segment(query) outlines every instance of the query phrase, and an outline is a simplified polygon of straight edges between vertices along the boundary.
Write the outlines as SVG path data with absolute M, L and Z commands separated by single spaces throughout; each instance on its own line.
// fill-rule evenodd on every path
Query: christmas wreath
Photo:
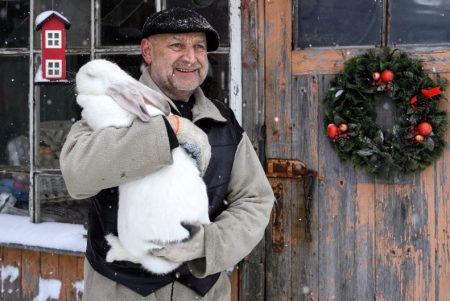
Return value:
M 363 167 L 371 174 L 379 178 L 392 179 L 395 175 L 413 173 L 423 169 L 439 157 L 445 146 L 443 137 L 448 125 L 446 112 L 439 109 L 439 103 L 444 98 L 442 94 L 447 85 L 447 81 L 439 76 L 434 80 L 427 76 L 420 61 L 409 57 L 406 53 L 386 48 L 377 48 L 349 59 L 342 70 L 331 82 L 331 87 L 324 98 L 326 132 L 339 157 L 344 160 L 350 160 L 357 165 Z M 389 97 L 396 109 L 395 125 L 390 128 L 384 128 L 377 123 L 376 105 L 383 94 Z

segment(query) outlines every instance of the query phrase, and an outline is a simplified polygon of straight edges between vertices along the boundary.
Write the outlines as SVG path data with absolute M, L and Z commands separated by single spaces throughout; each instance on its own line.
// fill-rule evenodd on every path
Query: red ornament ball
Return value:
M 378 81 L 379 80 L 381 75 L 380 74 L 379 72 L 374 72 L 372 75 L 373 80 Z
M 383 82 L 387 84 L 387 83 L 391 82 L 394 78 L 394 73 L 390 70 L 385 70 L 381 73 L 380 77 Z
M 329 138 L 333 139 L 337 136 L 339 131 L 338 127 L 334 124 L 329 124 L 327 127 L 327 134 Z
M 419 134 L 423 136 L 427 136 L 431 134 L 433 130 L 433 129 L 430 123 L 424 121 L 418 124 L 420 125 L 417 126 L 417 130 Z

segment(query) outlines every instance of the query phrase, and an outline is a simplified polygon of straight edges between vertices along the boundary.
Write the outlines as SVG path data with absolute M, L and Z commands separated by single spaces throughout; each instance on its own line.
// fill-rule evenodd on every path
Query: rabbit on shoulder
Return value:
M 173 164 L 164 167 L 142 178 L 119 185 L 119 203 L 117 229 L 118 237 L 112 233 L 105 236 L 110 248 L 105 259 L 109 262 L 125 260 L 140 264 L 149 271 L 156 274 L 166 274 L 177 268 L 181 264 L 150 255 L 150 250 L 162 248 L 164 245 L 187 240 L 200 225 L 210 223 L 208 212 L 208 198 L 205 184 L 202 179 L 195 160 L 181 146 L 172 150 Z M 94 131 L 110 127 L 129 127 L 136 117 L 147 123 L 151 117 L 170 114 L 170 106 L 165 96 L 134 79 L 118 66 L 110 61 L 97 59 L 89 62 L 80 68 L 76 76 L 77 102 L 82 108 L 82 117 Z

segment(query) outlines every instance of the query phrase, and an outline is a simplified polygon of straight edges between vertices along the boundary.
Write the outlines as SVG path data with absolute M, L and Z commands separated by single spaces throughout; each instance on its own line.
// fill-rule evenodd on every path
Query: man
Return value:
M 231 110 L 220 102 L 206 98 L 199 87 L 205 79 L 208 68 L 207 51 L 216 50 L 219 44 L 218 34 L 202 16 L 190 10 L 177 8 L 159 12 L 148 18 L 143 28 L 141 51 L 148 67 L 139 80 L 169 97 L 174 116 L 164 117 L 158 116 L 145 123 L 136 119 L 129 128 L 108 128 L 93 132 L 82 120 L 74 124 L 61 153 L 61 168 L 69 192 L 75 198 L 90 198 L 91 204 L 85 265 L 85 285 L 83 301 L 164 300 L 202 300 L 213 301 L 230 300 L 230 285 L 228 277 L 224 271 L 237 263 L 253 249 L 263 236 L 265 228 L 268 223 L 274 197 L 263 170 L 248 138 L 235 119 Z M 197 146 L 196 154 L 199 167 L 208 188 L 210 224 L 204 225 L 187 241 L 169 245 L 151 254 L 182 263 L 181 267 L 167 275 L 154 275 L 144 270 L 137 264 L 123 261 L 109 263 L 104 259 L 109 247 L 103 236 L 109 233 L 117 233 L 118 184 L 142 177 L 172 162 L 171 149 L 181 145 Z M 207 150 L 210 144 L 211 158 L 208 166 Z

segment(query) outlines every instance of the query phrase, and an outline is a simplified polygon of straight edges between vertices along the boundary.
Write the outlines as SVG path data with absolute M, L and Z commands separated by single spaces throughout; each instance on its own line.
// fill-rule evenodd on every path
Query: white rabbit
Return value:
M 208 214 L 208 200 L 206 188 L 194 159 L 183 148 L 179 147 L 172 150 L 173 164 L 162 168 L 140 179 L 119 185 L 118 236 L 107 234 L 106 239 L 111 247 L 106 258 L 108 262 L 125 260 L 140 264 L 146 269 L 156 274 L 166 274 L 177 268 L 180 264 L 150 255 L 151 250 L 161 248 L 166 244 L 178 242 L 188 239 L 192 234 L 192 230 L 210 222 Z M 108 127 L 128 127 L 136 117 L 148 122 L 152 116 L 170 114 L 170 107 L 164 95 L 151 89 L 134 79 L 114 63 L 104 60 L 93 60 L 81 67 L 76 76 L 77 102 L 83 108 L 82 116 L 94 131 Z

